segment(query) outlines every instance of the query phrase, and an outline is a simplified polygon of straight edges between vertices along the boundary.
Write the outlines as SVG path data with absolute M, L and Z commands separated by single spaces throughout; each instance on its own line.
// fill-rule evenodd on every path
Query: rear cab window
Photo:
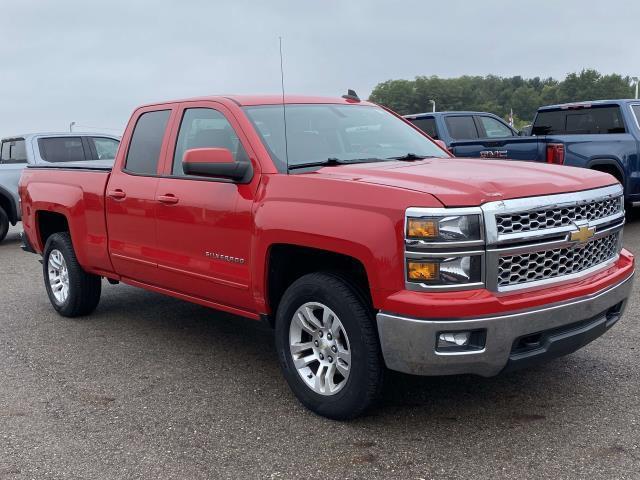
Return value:
M 449 135 L 455 140 L 470 140 L 479 138 L 478 132 L 472 115 L 466 116 L 450 116 L 445 118 L 445 122 L 449 131 Z
M 543 110 L 538 113 L 534 122 L 532 135 L 567 135 L 590 134 L 612 134 L 627 133 L 619 105 L 594 105 L 563 108 L 550 110 Z
M 435 118 L 433 117 L 425 117 L 421 118 L 409 119 L 409 121 L 432 138 L 435 139 L 439 139 Z
M 131 173 L 141 175 L 157 175 L 159 159 L 166 130 L 171 110 L 161 110 L 143 113 L 137 120 L 131 139 L 125 162 L 125 171 Z
M 81 137 L 46 137 L 38 139 L 38 145 L 40 153 L 40 157 L 47 162 L 54 163 L 58 163 L 84 161 L 87 158 Z
M 0 164 L 10 164 L 27 163 L 26 147 L 24 138 L 17 138 L 15 139 L 9 139 L 3 140 L 0 149 Z

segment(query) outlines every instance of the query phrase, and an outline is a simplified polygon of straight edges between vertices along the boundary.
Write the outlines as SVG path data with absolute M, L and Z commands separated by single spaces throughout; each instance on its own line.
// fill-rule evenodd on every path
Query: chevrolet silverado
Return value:
M 113 166 L 90 162 L 60 165 L 33 165 L 26 169 L 20 182 L 25 248 L 42 255 L 44 285 L 53 308 L 66 317 L 89 315 L 99 304 L 103 277 L 267 323 L 275 329 L 275 342 L 283 375 L 297 398 L 314 412 L 335 419 L 355 418 L 373 403 L 380 393 L 386 368 L 415 375 L 477 374 L 488 377 L 572 352 L 603 334 L 621 318 L 630 291 L 634 267 L 634 257 L 622 247 L 624 208 L 621 187 L 613 177 L 599 172 L 544 164 L 453 158 L 408 121 L 383 108 L 348 95 L 342 98 L 254 96 L 220 96 L 145 105 L 132 114 Z

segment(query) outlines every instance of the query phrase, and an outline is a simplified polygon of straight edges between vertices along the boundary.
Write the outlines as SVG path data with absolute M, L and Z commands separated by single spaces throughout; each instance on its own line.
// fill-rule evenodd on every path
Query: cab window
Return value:
M 115 159 L 119 144 L 119 141 L 111 138 L 103 137 L 91 137 L 91 141 L 93 144 L 98 160 Z
M 449 131 L 449 135 L 455 140 L 467 140 L 480 138 L 479 137 L 476 126 L 472 116 L 452 116 L 444 118 Z
M 47 162 L 54 163 L 76 162 L 85 160 L 85 152 L 81 137 L 52 137 L 48 138 L 41 138 L 37 140 L 41 158 Z
M 225 148 L 231 151 L 234 160 L 241 162 L 249 162 L 248 157 L 235 131 L 223 114 L 216 110 L 209 108 L 193 108 L 185 110 L 180 126 L 174 155 L 172 172 L 173 176 L 185 176 L 182 164 L 184 154 L 188 149 L 203 148 Z
M 510 137 L 515 135 L 512 130 L 504 124 L 494 118 L 485 116 L 479 116 L 480 123 L 485 132 L 487 138 L 491 138 Z
M 411 124 L 412 123 L 421 130 L 434 139 L 439 139 L 435 118 L 433 117 L 425 117 L 423 118 L 410 119 Z
M 533 127 L 533 135 L 561 135 L 584 134 L 610 134 L 625 133 L 626 131 L 619 105 L 597 105 L 595 106 L 582 106 L 540 111 L 537 115 Z
M 163 110 L 144 113 L 138 119 L 134 129 L 126 159 L 125 170 L 132 173 L 143 175 L 155 175 L 156 173 L 165 132 L 170 115 L 171 110 Z
M 27 161 L 25 143 L 25 139 L 13 139 L 9 140 L 4 140 L 1 145 L 0 150 L 0 163 L 5 164 L 26 163 Z

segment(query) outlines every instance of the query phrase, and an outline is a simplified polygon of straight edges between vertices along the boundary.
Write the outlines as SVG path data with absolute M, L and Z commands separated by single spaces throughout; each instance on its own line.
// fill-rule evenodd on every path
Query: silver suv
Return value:
M 74 133 L 40 133 L 14 136 L 1 139 L 0 148 L 0 242 L 6 237 L 10 224 L 14 225 L 20 221 L 21 216 L 18 193 L 18 183 L 23 169 L 29 164 L 59 163 L 100 159 L 99 160 L 114 159 L 120 142 L 120 137 L 111 134 L 95 133 Z

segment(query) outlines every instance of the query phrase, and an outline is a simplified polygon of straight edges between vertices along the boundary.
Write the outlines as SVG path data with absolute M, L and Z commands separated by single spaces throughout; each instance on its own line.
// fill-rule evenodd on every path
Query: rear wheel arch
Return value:
M 598 158 L 590 160 L 587 168 L 605 173 L 608 173 L 615 177 L 621 184 L 624 189 L 626 178 L 622 167 L 619 162 L 615 159 L 611 158 Z
M 48 240 L 53 234 L 60 233 L 71 233 L 67 217 L 63 214 L 58 212 L 44 211 L 38 211 L 35 216 L 38 236 L 38 239 L 43 250 Z

